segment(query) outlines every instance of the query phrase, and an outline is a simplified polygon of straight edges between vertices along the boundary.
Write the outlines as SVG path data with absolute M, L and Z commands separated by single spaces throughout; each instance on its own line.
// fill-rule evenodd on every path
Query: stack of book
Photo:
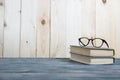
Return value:
M 70 59 L 75 61 L 87 64 L 113 64 L 114 62 L 114 57 L 113 57 L 115 53 L 114 50 L 115 49 L 105 48 L 99 48 L 85 47 L 71 45 L 70 47 L 70 51 L 71 55 Z

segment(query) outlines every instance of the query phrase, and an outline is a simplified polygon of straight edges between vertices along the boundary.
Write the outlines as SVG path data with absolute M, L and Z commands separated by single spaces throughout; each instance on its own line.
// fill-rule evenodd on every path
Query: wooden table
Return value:
M 0 58 L 0 80 L 120 80 L 120 60 L 116 60 L 114 65 L 87 65 L 72 61 L 69 59 L 65 59 L 47 58 L 39 58 L 35 59 L 29 58 L 28 59 L 24 58 Z

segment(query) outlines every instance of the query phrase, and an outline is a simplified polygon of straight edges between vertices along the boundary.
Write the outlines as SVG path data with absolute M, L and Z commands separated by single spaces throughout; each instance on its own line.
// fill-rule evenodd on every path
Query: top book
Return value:
M 114 49 L 106 48 L 98 48 L 88 47 L 84 47 L 72 45 L 70 47 L 70 52 L 73 53 L 74 53 L 87 56 L 96 56 L 94 57 L 98 56 L 102 57 L 103 55 L 103 57 L 114 56 L 115 52 L 114 53 Z

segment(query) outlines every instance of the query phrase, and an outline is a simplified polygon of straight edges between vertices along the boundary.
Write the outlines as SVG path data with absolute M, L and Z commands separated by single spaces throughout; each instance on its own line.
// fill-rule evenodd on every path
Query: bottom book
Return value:
M 86 56 L 74 53 L 71 53 L 71 55 L 70 59 L 74 61 L 75 61 L 86 64 L 113 64 L 114 62 L 114 58 L 110 57 L 96 57 Z

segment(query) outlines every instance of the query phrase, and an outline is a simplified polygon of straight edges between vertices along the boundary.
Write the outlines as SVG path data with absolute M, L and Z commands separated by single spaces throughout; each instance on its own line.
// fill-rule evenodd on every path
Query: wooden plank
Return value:
M 95 26 L 96 28 L 96 0 L 82 0 L 82 34 L 81 34 L 84 38 L 84 36 L 87 37 L 92 38 L 90 37 L 95 37 L 96 30 Z
M 114 10 L 113 8 L 114 12 L 114 19 L 113 20 L 115 25 L 111 27 L 113 27 L 113 29 L 116 25 L 116 31 L 115 29 L 116 34 L 114 36 L 116 35 L 116 39 L 112 39 L 116 41 L 114 41 L 115 45 L 116 53 L 115 58 L 120 58 L 120 44 L 119 46 L 120 42 L 120 35 L 119 35 L 120 33 L 119 29 L 120 31 L 120 10 L 119 9 L 120 7 L 119 3 L 120 5 L 120 0 L 115 0 L 114 3 Z
M 104 39 L 109 43 L 109 44 L 111 48 L 110 40 L 111 42 L 110 37 L 111 36 L 110 32 L 111 28 L 110 30 L 111 25 L 110 21 L 111 23 L 110 17 L 111 19 L 110 15 L 110 12 L 113 10 L 111 9 L 111 11 L 108 10 L 111 8 L 108 7 L 111 7 L 110 0 L 105 3 L 101 2 L 103 1 L 101 0 L 102 1 L 98 0 L 96 2 L 96 37 L 100 37 Z
M 120 1 L 118 0 L 107 0 L 107 2 L 105 3 L 101 2 L 103 1 L 97 0 L 96 3 L 97 4 L 96 7 L 96 36 L 99 37 L 100 37 L 106 40 L 109 44 L 110 48 L 114 48 L 116 53 L 115 56 L 115 57 L 119 57 L 120 59 L 120 49 L 119 42 L 120 38 L 118 36 L 120 32 L 118 31 L 119 29 L 120 21 L 119 23 L 120 19 L 119 21 L 120 15 L 119 16 L 120 12 L 119 10 L 120 4 L 119 6 Z
M 49 46 L 50 48 L 49 43 L 50 39 L 49 41 L 50 36 L 49 38 L 50 32 L 50 0 L 38 0 L 37 3 L 38 3 L 37 6 L 37 22 L 36 20 L 37 24 L 36 22 L 37 26 L 37 57 L 49 57 Z
M 5 24 L 4 33 L 4 57 L 18 57 L 19 55 L 19 46 L 20 32 L 20 0 L 11 0 L 13 1 L 9 0 L 5 0 L 5 21 L 4 26 Z
M 82 25 L 82 10 L 81 12 L 82 8 L 82 1 L 80 0 L 67 0 L 67 5 L 66 3 L 67 7 L 66 15 L 67 13 L 66 17 L 67 15 L 66 22 L 66 36 L 67 40 L 66 41 L 66 52 L 67 56 L 65 57 L 70 57 L 69 50 L 70 52 L 70 45 L 78 45 L 78 38 L 82 37 L 81 36 L 81 33 L 82 29 L 81 31 Z
M 3 36 L 4 24 L 4 0 L 0 0 L 0 57 L 4 56 L 3 55 Z
M 50 48 L 50 57 L 53 58 L 60 57 L 58 58 L 62 57 L 66 57 L 66 12 L 67 8 L 66 4 L 66 0 L 51 0 L 51 33 Z
M 76 62 L 66 58 L 66 59 L 48 59 L 44 58 L 40 59 L 30 59 L 22 58 L 20 59 L 16 58 L 10 59 L 12 58 L 0 58 L 0 79 L 3 80 L 18 80 L 16 79 L 23 80 L 119 80 L 120 78 L 120 60 L 115 60 L 115 64 L 113 65 L 85 65 L 81 63 Z
M 20 46 L 21 44 L 20 49 L 20 57 L 36 57 L 37 56 L 36 53 L 36 0 L 22 0 L 22 4 L 21 2 L 22 6 L 21 15 L 22 15 L 21 20 L 21 41 Z

